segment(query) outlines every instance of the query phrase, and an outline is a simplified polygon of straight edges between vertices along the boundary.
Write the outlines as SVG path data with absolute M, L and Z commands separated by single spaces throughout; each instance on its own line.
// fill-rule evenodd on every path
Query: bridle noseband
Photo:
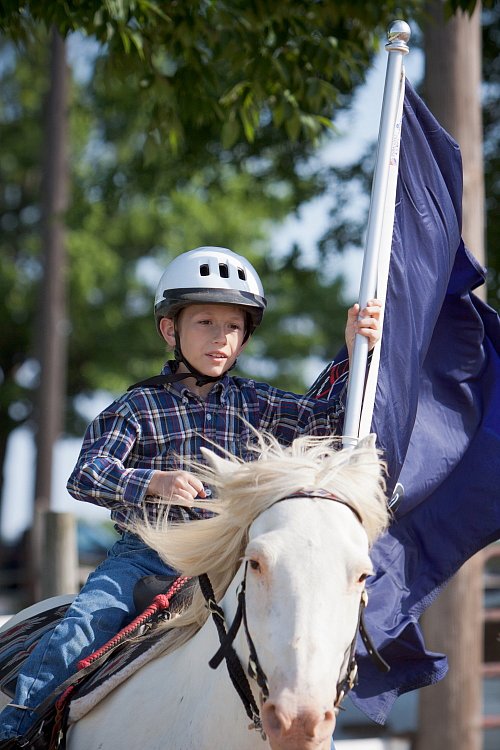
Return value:
M 225 658 L 231 680 L 242 701 L 246 712 L 252 723 L 249 727 L 256 729 L 264 741 L 266 737 L 263 727 L 259 709 L 242 665 L 233 645 L 234 640 L 243 622 L 249 653 L 247 673 L 259 686 L 261 702 L 265 703 L 269 695 L 267 677 L 261 666 L 248 626 L 246 611 L 246 580 L 248 565 L 248 561 L 245 565 L 243 578 L 238 590 L 237 601 L 237 608 L 231 627 L 227 628 L 224 612 L 217 603 L 208 575 L 199 576 L 200 587 L 205 598 L 218 632 L 221 646 L 208 663 L 215 670 Z M 344 698 L 357 682 L 356 639 L 358 630 L 369 655 L 381 671 L 388 672 L 390 667 L 380 655 L 367 631 L 364 618 L 364 611 L 368 601 L 368 595 L 364 587 L 360 599 L 357 628 L 352 641 L 346 652 L 346 675 L 338 681 L 336 698 L 334 702 L 334 709 L 338 711 Z M 312 498 L 327 499 L 341 504 L 350 509 L 362 526 L 363 519 L 358 509 L 347 501 L 325 490 L 305 488 L 277 500 L 273 504 L 289 499 L 300 498 Z

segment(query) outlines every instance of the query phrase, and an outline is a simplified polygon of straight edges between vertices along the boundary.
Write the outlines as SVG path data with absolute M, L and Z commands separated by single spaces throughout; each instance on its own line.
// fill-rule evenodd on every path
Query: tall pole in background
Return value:
M 41 372 L 38 396 L 36 444 L 37 448 L 34 527 L 32 554 L 33 595 L 37 599 L 41 594 L 39 575 L 42 559 L 43 517 L 50 507 L 53 454 L 54 446 L 63 429 L 65 394 L 67 345 L 66 281 L 65 216 L 68 206 L 69 184 L 68 149 L 68 71 L 65 42 L 53 28 L 50 43 L 50 80 L 45 113 L 42 191 L 42 244 L 43 274 L 41 279 L 39 318 L 36 322 Z
M 482 746 L 482 607 L 482 558 L 479 553 L 456 574 L 423 618 L 427 647 L 448 654 L 450 669 L 448 675 L 439 683 L 420 692 L 419 720 L 416 750 L 479 750 Z M 464 176 L 463 217 L 463 236 L 466 244 L 484 266 L 484 188 L 482 146 L 481 85 L 481 11 L 480 3 L 471 17 L 460 11 L 449 21 L 445 21 L 442 0 L 432 0 L 428 6 L 429 19 L 423 30 L 426 67 L 423 98 L 440 123 L 455 139 L 461 148 Z M 484 288 L 477 290 L 484 297 Z
M 44 510 L 49 509 L 52 475 L 52 461 L 53 447 L 62 430 L 64 409 L 67 327 L 66 316 L 66 275 L 65 216 L 68 206 L 68 161 L 67 144 L 68 122 L 68 76 L 65 43 L 56 31 L 52 30 L 51 39 L 50 86 L 46 102 L 45 117 L 42 189 L 42 212 L 43 272 L 40 297 L 40 314 L 38 331 L 41 371 L 38 405 L 37 458 L 35 496 L 37 507 Z

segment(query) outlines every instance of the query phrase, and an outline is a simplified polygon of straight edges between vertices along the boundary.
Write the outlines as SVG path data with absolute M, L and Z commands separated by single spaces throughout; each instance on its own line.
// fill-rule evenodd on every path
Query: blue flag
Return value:
M 427 652 L 417 620 L 449 578 L 475 553 L 500 537 L 500 321 L 497 313 L 471 292 L 484 281 L 484 272 L 461 240 L 462 165 L 459 147 L 442 128 L 407 82 L 403 116 L 395 216 L 380 363 L 372 425 L 389 468 L 389 493 L 394 519 L 387 533 L 373 546 L 372 557 L 376 572 L 369 585 L 368 627 L 377 646 L 392 668 L 386 676 L 378 672 L 359 643 L 360 680 L 352 698 L 355 704 L 375 721 L 383 723 L 398 695 L 442 679 L 447 670 L 446 657 Z M 312 392 L 318 395 L 336 387 L 331 364 L 314 384 Z

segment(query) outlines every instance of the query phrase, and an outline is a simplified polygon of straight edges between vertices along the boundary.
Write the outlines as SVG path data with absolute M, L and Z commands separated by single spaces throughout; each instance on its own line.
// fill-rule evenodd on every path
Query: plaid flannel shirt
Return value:
M 168 384 L 160 387 L 138 387 L 119 397 L 94 420 L 87 429 L 77 463 L 68 481 L 67 489 L 74 498 L 108 508 L 116 525 L 122 529 L 138 514 L 142 519 L 145 509 L 150 520 L 154 522 L 159 506 L 147 494 L 147 488 L 155 470 L 189 469 L 189 461 L 202 461 L 201 446 L 214 448 L 214 444 L 248 461 L 252 456 L 249 447 L 254 439 L 249 425 L 261 431 L 269 431 L 285 444 L 289 444 L 300 435 L 341 435 L 344 409 L 343 393 L 327 400 L 281 391 L 267 384 L 227 375 L 215 384 L 204 401 L 184 386 Z M 170 373 L 168 362 L 162 372 Z

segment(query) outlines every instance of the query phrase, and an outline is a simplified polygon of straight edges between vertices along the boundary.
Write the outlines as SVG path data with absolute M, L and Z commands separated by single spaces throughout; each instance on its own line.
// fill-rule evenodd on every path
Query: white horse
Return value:
M 234 648 L 243 666 L 251 662 L 256 679 L 249 678 L 252 696 L 261 718 L 250 724 L 243 704 L 230 679 L 225 664 L 214 670 L 207 664 L 221 645 L 202 593 L 196 588 L 192 605 L 165 626 L 171 629 L 168 649 L 117 688 L 68 730 L 68 750 L 137 750 L 279 750 L 329 750 L 338 702 L 350 670 L 365 582 L 372 571 L 368 548 L 388 523 L 382 467 L 371 438 L 351 451 L 335 450 L 332 441 L 322 438 L 300 438 L 286 449 L 271 438 L 260 439 L 258 460 L 245 463 L 231 457 L 221 458 L 206 450 L 207 466 L 198 468 L 200 479 L 213 488 L 218 499 L 209 504 L 215 516 L 181 525 L 153 528 L 145 524 L 134 530 L 172 566 L 186 576 L 208 575 L 229 627 L 243 606 L 242 623 L 234 638 Z

